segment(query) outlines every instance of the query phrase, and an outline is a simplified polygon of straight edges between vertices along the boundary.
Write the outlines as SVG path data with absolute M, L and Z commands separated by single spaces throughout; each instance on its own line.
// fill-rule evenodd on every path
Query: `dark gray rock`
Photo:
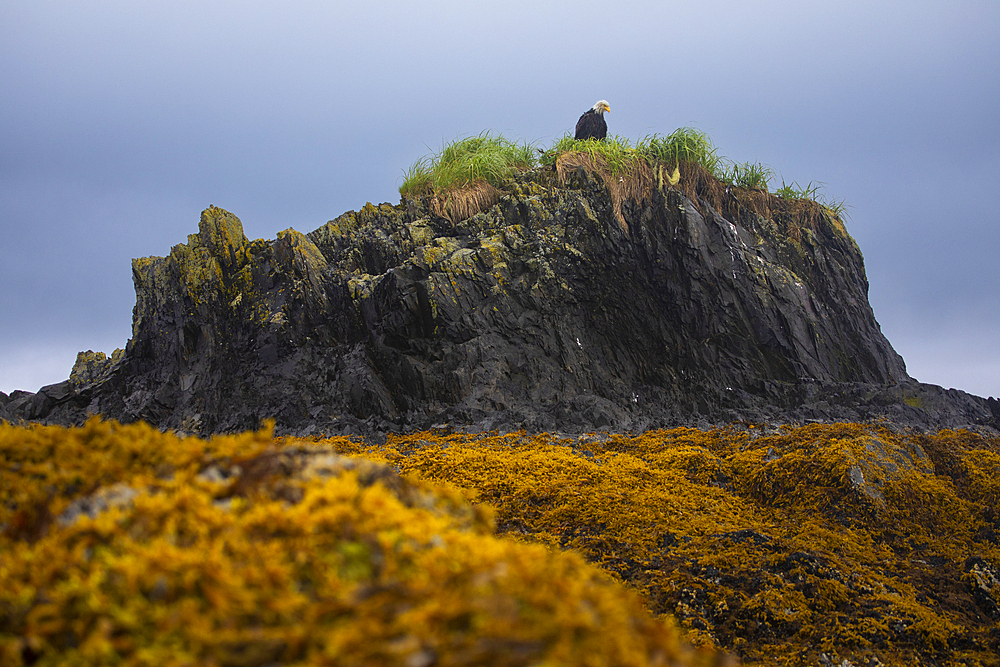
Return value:
M 0 402 L 0 419 L 14 420 L 23 419 L 23 413 L 27 404 L 34 395 L 33 393 L 20 390 L 13 390 L 5 402 Z
M 203 212 L 198 232 L 165 256 L 133 260 L 136 294 L 132 340 L 110 359 L 80 358 L 70 380 L 1 407 L 8 417 L 77 424 L 91 414 L 204 433 L 253 429 L 264 419 L 275 418 L 280 432 L 326 434 L 418 429 L 639 430 L 678 424 L 882 419 L 919 428 L 998 425 L 997 402 L 914 382 L 880 330 L 869 304 L 862 254 L 840 223 L 829 217 L 792 239 L 774 222 L 742 209 L 726 220 L 705 201 L 693 202 L 676 189 L 657 189 L 647 203 L 625 203 L 620 225 L 604 185 L 582 173 L 563 189 L 543 171 L 513 181 L 499 204 L 458 224 L 433 216 L 420 201 L 372 206 L 347 213 L 307 235 L 288 229 L 273 241 L 247 240 L 237 217 L 214 206 Z

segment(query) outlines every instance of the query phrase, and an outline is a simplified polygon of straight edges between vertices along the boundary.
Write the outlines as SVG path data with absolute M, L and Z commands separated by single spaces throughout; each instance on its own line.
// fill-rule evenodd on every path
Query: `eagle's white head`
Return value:
M 599 114 L 603 115 L 604 112 L 610 112 L 610 107 L 609 103 L 605 100 L 601 100 L 596 102 L 592 108 L 593 111 Z

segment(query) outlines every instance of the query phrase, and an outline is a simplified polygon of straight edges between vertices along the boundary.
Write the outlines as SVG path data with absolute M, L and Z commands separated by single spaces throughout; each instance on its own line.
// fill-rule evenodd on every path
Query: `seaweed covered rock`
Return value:
M 425 433 L 391 437 L 381 446 L 341 440 L 336 449 L 387 461 L 408 475 L 459 486 L 470 496 L 495 508 L 500 533 L 580 553 L 642 593 L 650 610 L 679 620 L 690 641 L 736 653 L 749 665 L 1000 665 L 1000 514 L 1000 439 L 963 431 L 903 434 L 884 428 L 850 423 L 789 428 L 733 427 L 708 431 L 685 428 L 648 432 L 638 436 L 610 435 L 559 436 L 521 433 L 481 436 Z
M 225 666 L 302 665 L 720 665 L 724 657 L 683 644 L 675 627 L 649 616 L 638 598 L 577 555 L 496 538 L 489 510 L 473 507 L 453 489 L 403 479 L 385 465 L 336 455 L 330 444 L 272 443 L 269 431 L 203 440 L 161 433 L 145 424 L 125 426 L 93 420 L 80 429 L 0 427 L 0 665 L 192 664 Z
M 308 234 L 286 229 L 273 241 L 247 240 L 238 217 L 214 206 L 203 212 L 198 231 L 164 257 L 139 258 L 132 263 L 137 296 L 132 336 L 123 355 L 1 408 L 5 417 L 77 425 L 92 414 L 203 433 L 243 431 L 273 417 L 280 432 L 302 434 L 421 429 L 442 423 L 476 429 L 507 428 L 622 431 L 691 423 L 887 419 L 924 428 L 999 424 L 995 402 L 916 383 L 880 331 L 869 304 L 862 254 L 834 213 L 816 205 L 806 225 L 791 210 L 761 215 L 720 189 L 715 207 L 684 184 L 648 183 L 641 197 L 627 198 L 609 183 L 580 168 L 559 176 L 542 169 L 517 176 L 489 208 L 457 222 L 436 214 L 432 203 L 411 199 L 398 206 L 365 204 Z

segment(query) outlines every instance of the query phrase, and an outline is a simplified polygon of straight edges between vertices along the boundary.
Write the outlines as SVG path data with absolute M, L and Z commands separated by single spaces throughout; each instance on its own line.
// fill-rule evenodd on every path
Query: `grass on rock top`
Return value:
M 416 161 L 407 172 L 399 193 L 404 197 L 429 196 L 443 200 L 436 212 L 451 218 L 473 213 L 496 202 L 506 181 L 518 173 L 542 166 L 556 168 L 562 156 L 576 154 L 573 163 L 606 175 L 605 181 L 633 179 L 635 183 L 625 188 L 645 198 L 655 183 L 663 187 L 663 170 L 679 169 L 682 189 L 690 198 L 706 194 L 713 205 L 721 203 L 724 193 L 733 190 L 733 194 L 755 202 L 750 207 L 761 215 L 770 215 L 779 207 L 773 203 L 766 205 L 759 203 L 776 197 L 768 191 L 775 174 L 772 169 L 760 163 L 739 163 L 722 156 L 706 133 L 684 126 L 667 135 L 648 135 L 633 145 L 628 139 L 617 136 L 608 137 L 605 141 L 589 140 L 579 141 L 568 135 L 559 138 L 550 148 L 543 150 L 528 142 L 515 142 L 489 132 L 445 144 L 439 152 Z M 843 201 L 828 201 L 820 194 L 821 184 L 812 182 L 804 188 L 784 182 L 775 195 L 793 208 L 802 209 L 813 203 L 837 217 L 847 209 Z M 815 218 L 816 213 L 810 210 L 805 217 Z M 476 200 L 470 205 L 464 201 L 471 196 Z
M 474 137 L 465 138 L 445 145 L 439 153 L 419 160 L 411 166 L 400 189 L 401 196 L 412 197 L 431 194 L 469 186 L 478 181 L 482 181 L 496 187 L 515 173 L 533 168 L 537 163 L 536 152 L 533 146 L 526 143 L 517 143 L 487 132 Z

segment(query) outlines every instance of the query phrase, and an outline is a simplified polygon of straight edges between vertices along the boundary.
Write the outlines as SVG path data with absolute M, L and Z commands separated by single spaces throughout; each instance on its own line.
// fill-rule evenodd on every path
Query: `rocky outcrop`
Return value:
M 70 380 L 6 402 L 5 417 L 77 424 L 91 414 L 204 433 L 253 429 L 265 418 L 276 418 L 279 432 L 326 433 L 434 427 L 637 430 L 680 423 L 886 419 L 923 428 L 999 424 L 997 402 L 914 382 L 880 330 L 868 301 L 862 252 L 832 215 L 790 235 L 788 221 L 767 219 L 739 206 L 726 219 L 703 200 L 693 201 L 673 187 L 661 186 L 643 203 L 625 202 L 619 222 L 605 184 L 581 170 L 560 187 L 549 172 L 535 170 L 511 183 L 497 205 L 458 224 L 433 215 L 425 202 L 363 206 L 305 235 L 289 228 L 272 241 L 246 239 L 238 217 L 215 206 L 203 212 L 197 232 L 165 256 L 133 260 L 136 300 L 132 337 L 125 351 L 104 359 L 83 352 Z

